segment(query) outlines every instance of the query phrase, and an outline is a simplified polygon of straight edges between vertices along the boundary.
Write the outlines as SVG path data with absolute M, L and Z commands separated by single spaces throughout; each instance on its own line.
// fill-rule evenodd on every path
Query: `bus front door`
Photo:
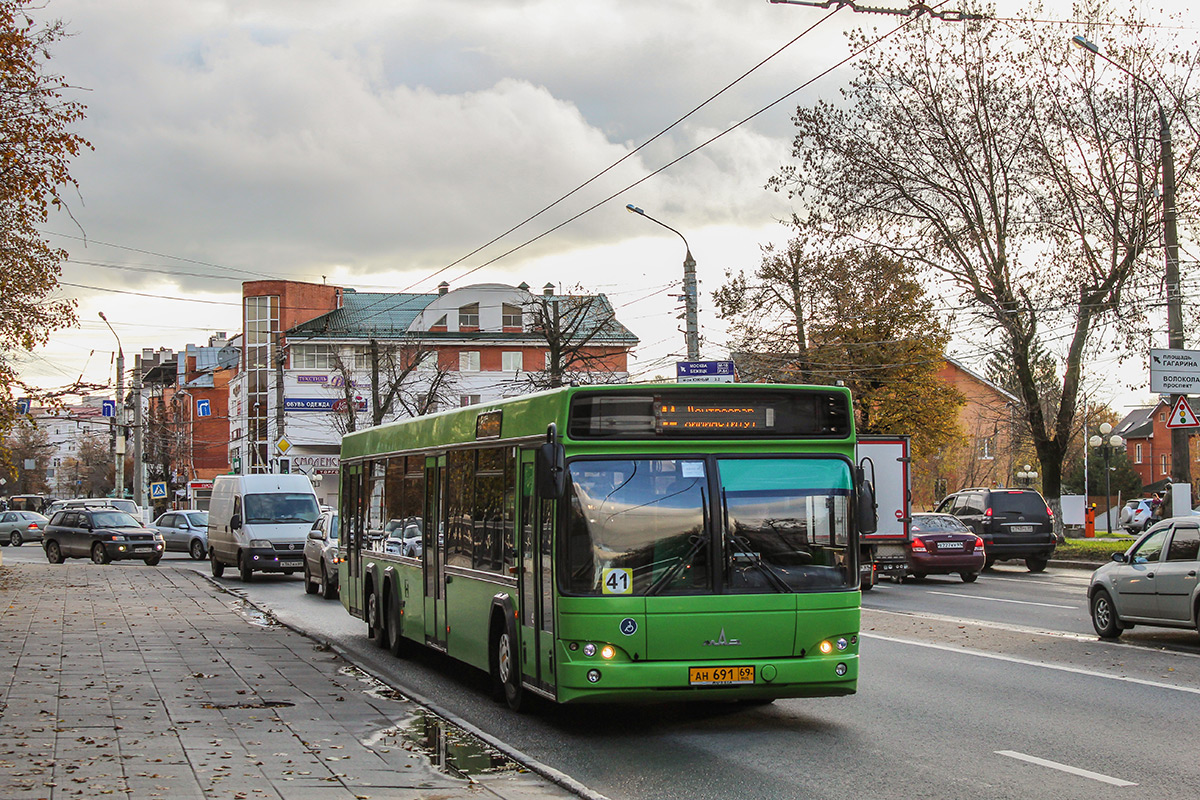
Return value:
M 538 498 L 535 483 L 535 450 L 521 450 L 520 465 L 520 574 L 521 662 L 524 681 L 554 695 L 554 622 L 552 565 L 551 558 L 554 526 L 554 503 Z
M 445 538 L 443 534 L 444 517 L 443 500 L 445 495 L 446 461 L 445 456 L 426 458 L 426 496 L 425 523 L 423 533 L 423 551 L 425 586 L 425 636 L 427 644 L 445 651 L 447 646 L 445 592 Z

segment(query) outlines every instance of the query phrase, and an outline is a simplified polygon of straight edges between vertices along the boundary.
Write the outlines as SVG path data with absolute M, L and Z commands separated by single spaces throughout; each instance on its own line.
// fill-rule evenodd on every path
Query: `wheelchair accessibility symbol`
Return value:
M 629 618 L 625 618 L 620 623 L 619 629 L 621 633 L 627 636 L 633 635 L 637 630 L 638 626 L 636 620 Z

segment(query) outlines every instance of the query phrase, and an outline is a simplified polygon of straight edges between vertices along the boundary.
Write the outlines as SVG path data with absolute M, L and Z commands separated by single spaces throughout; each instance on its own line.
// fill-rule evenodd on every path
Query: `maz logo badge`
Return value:
M 725 630 L 722 628 L 719 637 L 715 640 L 708 640 L 702 643 L 705 646 L 738 646 L 741 644 L 740 639 L 727 639 Z

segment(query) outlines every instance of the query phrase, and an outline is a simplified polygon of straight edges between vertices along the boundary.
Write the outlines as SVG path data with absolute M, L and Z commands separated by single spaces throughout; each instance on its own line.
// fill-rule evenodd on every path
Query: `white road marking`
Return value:
M 1137 786 L 1137 783 L 1132 782 L 1071 766 L 1014 751 L 993 751 L 997 754 L 1004 756 L 1098 781 L 1116 786 L 1123 787 Z
M 1200 688 L 1174 685 L 1073 667 L 1063 665 L 1043 663 L 1030 660 L 969 649 L 880 635 L 871 633 L 860 632 L 860 637 L 960 654 L 1055 671 L 1122 682 L 1192 694 L 1200 696 Z
M 938 591 L 928 591 L 927 594 L 931 594 L 989 601 L 1002 603 L 1017 604 L 1073 610 L 1080 610 L 1082 606 L 1076 606 L 1014 600 L 959 593 L 955 593 Z

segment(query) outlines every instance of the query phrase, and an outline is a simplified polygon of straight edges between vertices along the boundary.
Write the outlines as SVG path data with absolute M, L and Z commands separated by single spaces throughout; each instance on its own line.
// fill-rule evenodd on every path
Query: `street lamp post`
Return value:
M 1185 346 L 1182 312 L 1182 290 L 1179 271 L 1175 174 L 1170 126 L 1163 107 L 1153 86 L 1147 81 L 1101 52 L 1098 46 L 1082 36 L 1072 36 L 1072 43 L 1107 62 L 1147 89 L 1156 104 L 1160 126 L 1160 145 L 1163 179 L 1163 213 L 1165 261 L 1165 276 L 1167 302 L 1168 348 L 1182 350 Z M 1172 482 L 1191 483 L 1191 472 L 1188 428 L 1173 428 L 1171 432 L 1172 465 L 1171 470 Z M 1170 399 L 1172 409 L 1179 402 L 1181 395 L 1173 394 Z
M 1117 434 L 1107 438 L 1112 431 L 1112 425 L 1106 422 L 1100 425 L 1100 435 L 1093 435 L 1089 441 L 1091 446 L 1099 449 L 1104 460 L 1106 497 L 1105 527 L 1106 531 L 1111 533 L 1112 527 L 1111 498 L 1111 457 L 1116 450 L 1124 446 L 1124 439 Z
M 1023 471 L 1017 472 L 1017 477 L 1025 486 L 1032 487 L 1034 481 L 1038 476 L 1038 472 L 1032 469 L 1031 464 L 1025 464 Z
M 684 241 L 686 253 L 684 263 L 684 279 L 683 283 L 685 304 L 685 332 L 688 361 L 698 361 L 700 357 L 698 330 L 698 300 L 697 296 L 696 263 L 692 256 L 686 238 L 677 230 L 648 215 L 644 210 L 631 204 L 626 205 L 627 210 L 642 216 L 677 234 Z
M 124 363 L 123 349 L 119 337 L 114 330 L 103 312 L 99 312 L 99 316 L 116 338 L 118 345 L 116 364 L 116 402 L 114 412 L 114 446 L 115 454 L 114 493 L 117 498 L 124 498 L 124 466 L 125 444 L 123 421 L 123 403 L 124 385 L 123 381 Z

